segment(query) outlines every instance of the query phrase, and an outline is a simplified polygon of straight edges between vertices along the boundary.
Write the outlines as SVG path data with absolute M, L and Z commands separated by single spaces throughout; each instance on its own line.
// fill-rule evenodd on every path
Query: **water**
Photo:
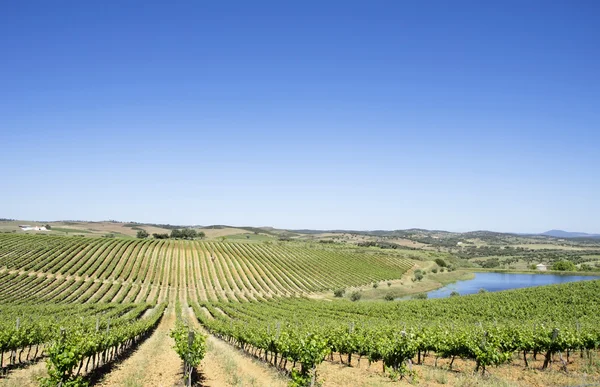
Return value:
M 428 298 L 442 298 L 450 296 L 451 292 L 456 291 L 461 295 L 474 294 L 479 292 L 482 288 L 490 292 L 512 289 L 554 284 L 586 280 L 600 279 L 600 276 L 563 275 L 547 274 L 529 274 L 477 272 L 474 279 L 455 282 L 439 289 L 428 292 Z

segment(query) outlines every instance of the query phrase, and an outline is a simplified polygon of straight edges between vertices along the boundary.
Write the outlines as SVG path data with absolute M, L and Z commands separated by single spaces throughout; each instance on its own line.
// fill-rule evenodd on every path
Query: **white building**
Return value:
M 541 271 L 546 271 L 547 269 L 547 265 L 546 265 L 542 263 L 536 265 L 536 270 Z
M 45 226 L 39 226 L 23 225 L 19 225 L 19 226 L 22 231 L 48 231 Z

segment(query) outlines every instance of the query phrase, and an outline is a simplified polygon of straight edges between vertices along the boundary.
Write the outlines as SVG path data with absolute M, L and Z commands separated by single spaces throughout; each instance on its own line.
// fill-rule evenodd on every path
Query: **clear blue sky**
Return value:
M 462 231 L 479 229 L 537 233 L 551 228 L 600 233 L 600 2 L 588 1 L 264 1 L 144 1 L 13 1 L 0 4 L 0 216 L 21 219 L 111 219 L 182 224 L 227 224 L 300 228 L 393 229 L 417 227 Z

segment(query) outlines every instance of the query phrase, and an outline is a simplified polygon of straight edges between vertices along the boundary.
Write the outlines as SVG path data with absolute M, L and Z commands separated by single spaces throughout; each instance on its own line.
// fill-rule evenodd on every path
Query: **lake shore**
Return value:
M 474 272 L 461 269 L 450 272 L 448 271 L 440 272 L 438 266 L 433 262 L 419 262 L 399 279 L 379 282 L 375 288 L 372 284 L 346 288 L 344 298 L 348 299 L 353 292 L 358 291 L 361 296 L 360 301 L 369 301 L 384 300 L 386 296 L 391 296 L 395 299 L 418 294 L 425 293 L 441 288 L 455 282 L 472 279 L 476 276 Z M 334 297 L 333 291 L 329 291 L 309 296 L 311 298 L 329 300 L 340 299 Z M 413 281 L 415 270 L 421 270 L 427 272 L 421 281 Z M 434 267 L 438 269 L 437 274 L 430 271 Z
M 600 276 L 600 272 L 596 271 L 562 271 L 548 270 L 544 271 L 536 270 L 524 270 L 502 269 L 471 268 L 465 268 L 461 270 L 473 272 L 491 273 L 490 272 L 496 273 L 523 274 L 535 274 L 558 275 L 568 276 L 570 275 L 593 276 Z
M 472 280 L 464 281 L 432 291 L 428 293 L 428 298 L 444 298 L 455 294 L 464 295 L 475 294 L 481 291 L 492 292 L 507 290 L 533 287 L 581 281 L 600 279 L 600 275 L 597 274 L 593 276 L 587 275 L 580 275 L 572 272 L 548 273 L 541 275 L 534 271 L 524 273 L 510 272 L 504 271 L 500 272 L 494 271 L 471 271 L 475 277 Z

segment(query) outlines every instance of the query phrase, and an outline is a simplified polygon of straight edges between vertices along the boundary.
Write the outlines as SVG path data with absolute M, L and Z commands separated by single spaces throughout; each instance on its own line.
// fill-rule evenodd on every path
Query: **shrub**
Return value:
M 413 281 L 421 281 L 424 277 L 423 273 L 419 271 L 418 272 L 416 271 L 414 275 Z
M 149 237 L 149 233 L 146 231 L 142 229 L 137 232 L 137 238 L 144 239 Z
M 350 298 L 351 301 L 357 301 L 361 299 L 362 295 L 359 291 L 355 291 L 351 293 Z
M 373 288 L 377 289 L 379 285 L 377 282 L 374 282 L 372 286 L 373 286 Z
M 391 287 L 392 283 L 391 282 L 387 282 L 387 286 L 390 287 Z
M 478 291 L 479 294 L 483 294 L 488 292 L 486 289 L 482 288 L 481 287 Z
M 419 293 L 414 295 L 413 294 L 412 299 L 427 299 L 428 297 L 427 293 Z
M 334 296 L 337 297 L 343 297 L 345 293 L 345 289 L 341 288 L 339 289 L 335 289 L 334 292 Z
M 553 270 L 562 271 L 576 271 L 577 269 L 574 263 L 570 261 L 563 260 L 561 261 L 555 262 L 552 267 Z
M 438 269 L 437 268 L 433 268 L 431 271 L 433 272 L 431 273 L 435 273 L 434 274 L 438 272 Z
M 388 293 L 384 296 L 384 300 L 388 301 L 392 301 L 396 298 L 395 297 L 392 293 Z
M 447 263 L 441 258 L 436 258 L 435 261 L 438 266 L 442 267 L 446 267 L 447 265 Z
M 450 297 L 453 297 L 460 296 L 459 292 L 457 291 L 453 291 L 450 293 Z

